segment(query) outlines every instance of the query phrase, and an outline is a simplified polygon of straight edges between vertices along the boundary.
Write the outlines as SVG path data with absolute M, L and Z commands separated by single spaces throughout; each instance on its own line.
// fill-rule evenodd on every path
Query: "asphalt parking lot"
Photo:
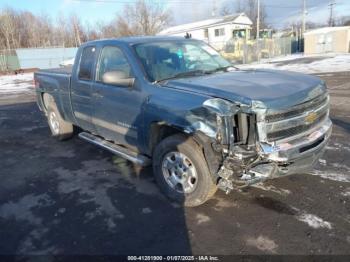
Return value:
M 241 192 L 234 192 L 228 195 L 218 192 L 213 199 L 200 207 L 186 208 L 170 202 L 160 193 L 153 179 L 150 167 L 143 169 L 83 141 L 76 136 L 70 140 L 61 143 L 51 137 L 45 118 L 39 111 L 33 99 L 32 93 L 1 95 L 0 102 L 0 254 L 7 254 L 152 254 L 213 254 L 217 255 L 234 254 L 350 254 L 350 72 L 319 74 L 328 83 L 331 99 L 331 115 L 334 125 L 333 134 L 324 156 L 312 174 L 299 174 L 275 180 Z

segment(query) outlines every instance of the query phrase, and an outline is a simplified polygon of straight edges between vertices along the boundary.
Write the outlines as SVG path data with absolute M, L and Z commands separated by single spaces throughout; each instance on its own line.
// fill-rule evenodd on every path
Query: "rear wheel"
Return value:
M 162 191 L 171 199 L 181 203 L 187 206 L 197 206 L 202 204 L 216 193 L 217 187 L 213 181 L 201 149 L 193 139 L 180 135 L 175 135 L 165 139 L 155 148 L 153 156 L 153 167 L 156 180 Z
M 69 138 L 72 137 L 73 133 L 73 125 L 70 123 L 64 120 L 61 116 L 53 99 L 50 99 L 48 105 L 46 105 L 47 111 L 47 116 L 48 122 L 52 135 L 59 140 L 64 140 Z

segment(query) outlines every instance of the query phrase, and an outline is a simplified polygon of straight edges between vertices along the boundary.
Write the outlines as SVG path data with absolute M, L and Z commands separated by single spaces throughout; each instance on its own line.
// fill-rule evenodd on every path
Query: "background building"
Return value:
M 184 24 L 168 28 L 160 32 L 159 35 L 186 36 L 186 34 L 190 35 L 192 38 L 202 40 L 208 43 L 218 50 L 223 49 L 228 42 L 233 39 L 249 39 L 250 35 L 251 27 L 253 23 L 243 12 L 239 14 L 231 15 L 199 21 L 192 23 Z
M 317 54 L 329 52 L 348 53 L 350 52 L 350 26 L 343 26 L 341 27 L 325 27 L 306 32 L 304 35 L 304 39 L 305 43 L 304 50 L 305 54 Z

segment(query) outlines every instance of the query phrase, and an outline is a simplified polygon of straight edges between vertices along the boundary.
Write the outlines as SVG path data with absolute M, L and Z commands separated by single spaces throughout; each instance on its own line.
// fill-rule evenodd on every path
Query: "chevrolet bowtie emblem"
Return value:
M 313 112 L 309 113 L 305 118 L 305 121 L 308 123 L 313 123 L 317 118 L 317 114 L 318 113 Z

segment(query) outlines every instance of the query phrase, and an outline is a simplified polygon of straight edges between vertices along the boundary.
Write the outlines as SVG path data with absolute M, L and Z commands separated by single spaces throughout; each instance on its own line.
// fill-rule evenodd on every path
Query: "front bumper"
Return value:
M 264 161 L 264 164 L 257 165 L 250 170 L 252 173 L 266 179 L 276 178 L 278 177 L 307 171 L 311 169 L 315 163 L 321 156 L 330 138 L 332 129 L 332 122 L 328 117 L 321 125 L 308 132 L 307 134 L 302 134 L 293 138 L 288 138 L 288 140 L 282 140 L 273 144 L 261 143 L 259 153 Z

